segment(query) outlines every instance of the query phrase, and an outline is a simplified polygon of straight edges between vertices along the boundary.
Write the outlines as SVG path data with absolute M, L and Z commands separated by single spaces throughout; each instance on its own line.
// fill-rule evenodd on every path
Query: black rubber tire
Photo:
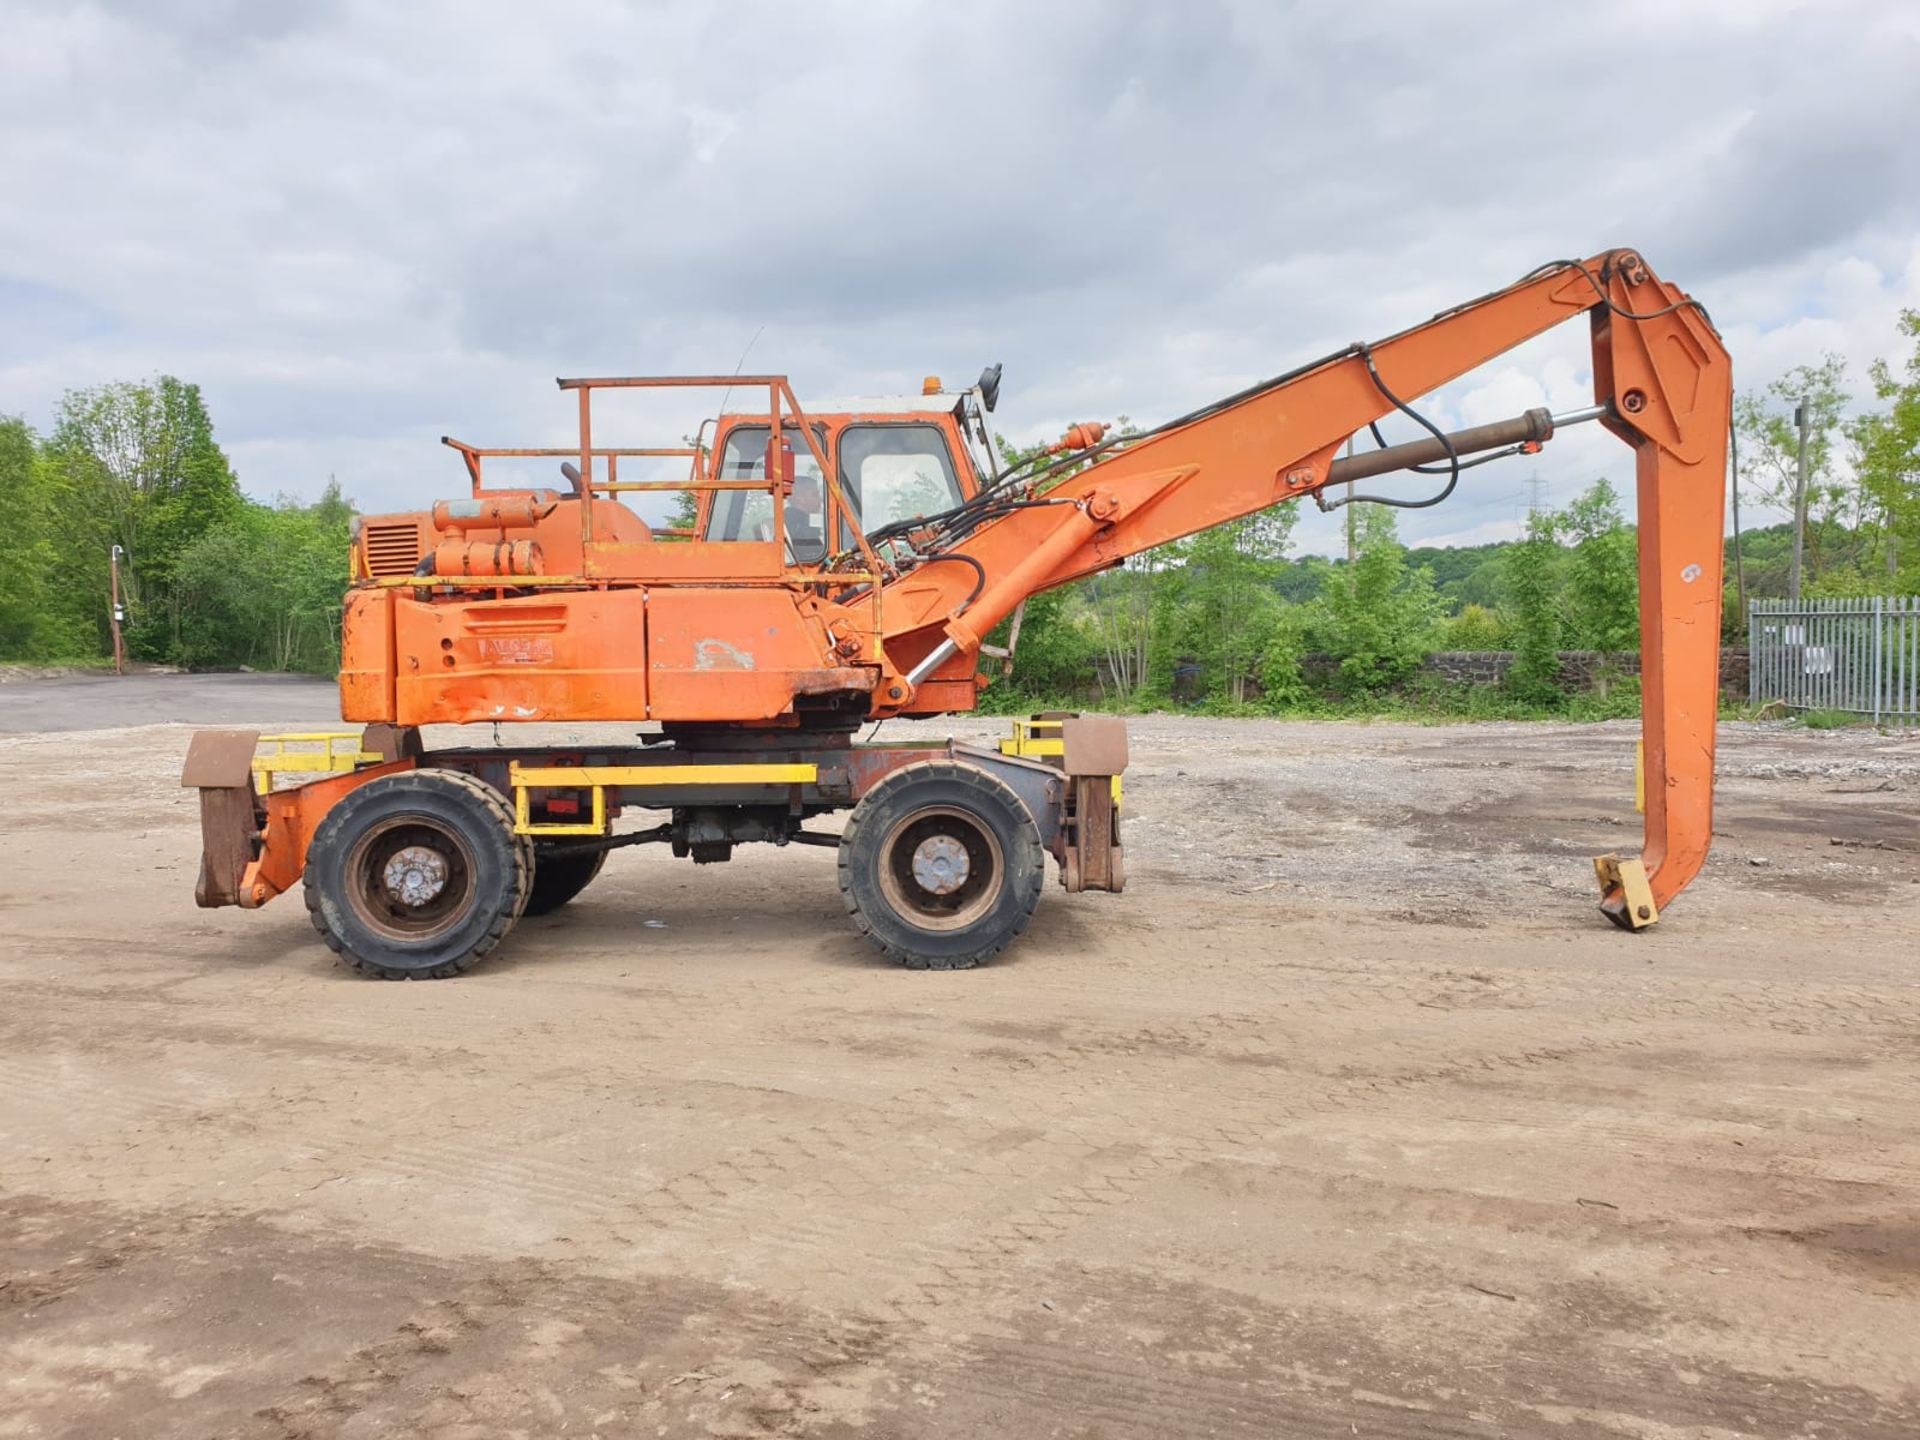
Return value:
M 392 980 L 445 978 L 467 971 L 498 945 L 522 913 L 532 888 L 533 852 L 530 840 L 515 834 L 513 813 L 500 793 L 479 779 L 458 771 L 426 768 L 386 775 L 359 787 L 335 805 L 321 822 L 309 848 L 304 880 L 305 901 L 316 930 L 345 963 L 365 975 Z M 364 873 L 375 844 L 395 843 L 409 836 L 437 836 L 453 858 L 448 913 L 416 922 L 406 916 L 394 924 L 420 923 L 423 929 L 415 937 L 380 927 L 369 918 L 379 905 Z
M 1044 886 L 1044 854 L 1032 815 L 1014 791 L 991 773 L 974 765 L 950 761 L 925 761 L 906 766 L 885 778 L 856 805 L 845 828 L 838 853 L 839 888 L 855 926 L 883 953 L 911 969 L 951 970 L 972 968 L 994 957 L 1026 928 Z M 976 917 L 948 928 L 930 928 L 889 897 L 883 877 L 888 843 L 923 813 L 962 814 L 990 838 L 998 853 L 1001 884 Z
M 567 854 L 565 846 L 535 844 L 534 849 L 534 866 L 531 887 L 523 912 L 524 916 L 541 916 L 558 909 L 580 894 L 599 874 L 608 854 L 604 849 L 583 854 Z

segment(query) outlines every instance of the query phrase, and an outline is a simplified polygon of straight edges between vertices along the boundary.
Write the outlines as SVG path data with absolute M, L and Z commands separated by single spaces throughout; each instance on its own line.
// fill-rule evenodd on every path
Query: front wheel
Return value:
M 582 853 L 571 853 L 563 845 L 535 844 L 534 849 L 534 866 L 531 888 L 523 913 L 527 916 L 541 916 L 555 911 L 577 896 L 600 872 L 609 853 L 603 849 Z
M 839 882 L 845 903 L 857 927 L 885 954 L 914 969 L 969 969 L 993 957 L 1025 929 L 1043 888 L 1044 860 L 1037 828 L 1023 801 L 998 778 L 975 766 L 949 761 L 926 761 L 903 767 L 876 785 L 853 810 L 839 848 Z
M 305 868 L 305 897 L 311 919 L 326 943 L 357 971 L 386 979 L 442 978 L 463 972 L 491 952 L 519 918 L 531 889 L 533 862 L 531 842 L 514 833 L 513 815 L 500 793 L 472 776 L 450 770 L 418 769 L 385 775 L 355 789 L 331 808 L 314 833 Z

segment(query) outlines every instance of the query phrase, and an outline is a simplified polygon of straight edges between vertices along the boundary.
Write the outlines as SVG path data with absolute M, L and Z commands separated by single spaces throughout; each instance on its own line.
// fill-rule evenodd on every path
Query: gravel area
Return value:
M 1764 724 L 1723 726 L 1714 857 L 1651 933 L 1620 935 L 1595 913 L 1590 856 L 1637 849 L 1630 726 L 1312 724 L 1148 716 L 1133 723 L 1124 896 L 1046 894 L 1028 934 L 995 965 L 962 974 L 912 974 L 879 962 L 845 923 L 829 850 L 747 847 L 728 865 L 696 868 L 653 847 L 615 853 L 598 882 L 457 981 L 368 982 L 334 963 L 293 895 L 257 913 L 195 910 L 196 804 L 176 773 L 194 724 L 328 725 L 330 687 L 243 677 L 148 677 L 107 684 L 22 679 L 0 686 L 0 1433 L 0 1437 L 706 1436 L 943 1437 L 1903 1437 L 1920 1432 L 1920 738 Z M 1000 721 L 884 728 L 989 739 Z

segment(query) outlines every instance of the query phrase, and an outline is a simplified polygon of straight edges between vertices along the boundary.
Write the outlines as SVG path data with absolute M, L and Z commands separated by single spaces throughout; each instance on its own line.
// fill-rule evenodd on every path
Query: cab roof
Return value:
M 939 393 L 870 397 L 844 397 L 800 402 L 806 417 L 854 415 L 934 415 L 951 413 L 963 399 L 962 393 L 944 392 Z M 749 411 L 727 410 L 719 418 L 727 420 L 766 420 L 766 410 L 757 408 Z

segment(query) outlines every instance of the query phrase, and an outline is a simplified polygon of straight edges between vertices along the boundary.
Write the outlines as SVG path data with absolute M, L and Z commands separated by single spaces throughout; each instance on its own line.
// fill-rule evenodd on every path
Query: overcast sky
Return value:
M 1631 243 L 1711 308 L 1748 390 L 1827 349 L 1864 363 L 1895 348 L 1896 310 L 1920 304 L 1920 11 L 1917 0 L 1616 0 L 1599 7 L 1512 0 L 867 3 L 447 4 L 157 0 L 104 6 L 0 0 L 0 409 L 45 427 L 64 388 L 170 372 L 204 387 L 220 438 L 251 494 L 311 496 L 334 474 L 364 510 L 416 507 L 465 484 L 443 432 L 484 444 L 563 444 L 572 430 L 555 374 L 783 370 L 805 397 L 884 393 L 1006 362 L 999 421 L 1014 439 L 1038 438 L 1082 418 L 1161 419 L 1354 339 L 1378 337 L 1553 259 Z M 1535 463 L 1550 501 L 1566 501 L 1602 472 L 1630 491 L 1626 450 L 1587 426 L 1539 456 L 1477 470 L 1447 507 L 1403 517 L 1406 539 L 1451 544 L 1512 536 Z M 1591 400 L 1584 327 L 1569 325 L 1436 397 L 1439 419 L 1470 423 Z M 629 415 L 628 444 L 680 433 L 687 415 Z M 1308 512 L 1302 547 L 1332 550 L 1339 522 Z

